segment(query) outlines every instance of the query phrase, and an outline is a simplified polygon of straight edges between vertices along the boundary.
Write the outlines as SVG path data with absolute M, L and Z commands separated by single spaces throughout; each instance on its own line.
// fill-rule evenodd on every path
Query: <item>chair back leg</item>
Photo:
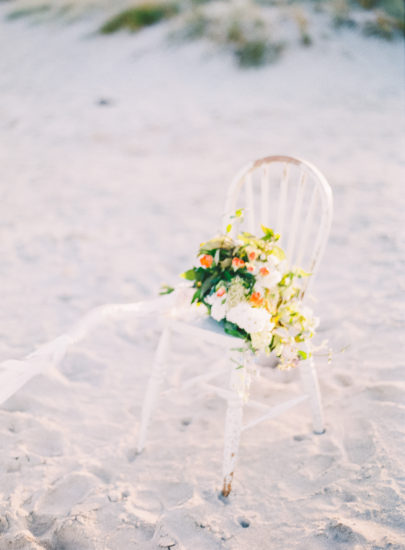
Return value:
M 140 429 L 138 439 L 137 448 L 137 452 L 141 453 L 144 448 L 151 416 L 156 406 L 161 384 L 165 375 L 165 370 L 167 362 L 167 355 L 169 351 L 169 331 L 168 327 L 165 327 L 161 335 L 155 355 L 151 374 L 144 399 L 142 408 Z
M 299 369 L 304 391 L 308 396 L 312 414 L 313 426 L 314 433 L 321 434 L 325 431 L 324 426 L 323 413 L 318 379 L 313 358 L 301 362 Z

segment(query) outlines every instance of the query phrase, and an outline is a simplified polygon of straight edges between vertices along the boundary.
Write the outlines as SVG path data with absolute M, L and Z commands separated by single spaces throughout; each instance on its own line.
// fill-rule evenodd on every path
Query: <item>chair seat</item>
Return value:
M 227 346 L 235 346 L 239 341 L 242 346 L 243 341 L 239 338 L 226 334 L 221 324 L 208 315 L 199 315 L 186 321 L 175 318 L 170 319 L 169 327 L 177 330 L 182 333 L 197 337 L 205 341 Z

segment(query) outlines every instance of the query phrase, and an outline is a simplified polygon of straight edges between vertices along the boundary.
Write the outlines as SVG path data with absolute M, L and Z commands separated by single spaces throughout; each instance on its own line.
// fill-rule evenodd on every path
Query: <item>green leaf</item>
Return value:
M 282 287 L 286 287 L 290 285 L 293 279 L 294 273 L 290 271 L 291 272 L 288 272 L 283 276 L 281 280 L 278 284 L 278 286 Z
M 300 268 L 299 267 L 296 271 L 298 277 L 308 277 L 312 274 L 308 272 L 307 272 Z
M 307 359 L 307 353 L 301 350 L 298 351 L 299 358 L 303 360 Z
M 263 225 L 261 225 L 261 228 L 264 234 L 263 240 L 272 240 L 274 237 L 274 231 L 271 229 Z
M 202 285 L 200 290 L 201 294 L 201 296 L 205 296 L 212 286 L 214 286 L 220 279 L 220 277 L 215 273 L 214 273 L 205 280 Z
M 175 290 L 174 287 L 171 287 L 167 285 L 162 285 L 159 294 L 162 295 L 166 295 L 171 293 Z
M 181 276 L 187 280 L 189 280 L 191 281 L 196 279 L 196 272 L 194 268 L 184 272 Z
M 272 254 L 278 258 L 280 260 L 284 260 L 286 257 L 285 253 L 282 248 L 281 248 L 278 246 L 274 246 L 271 253 Z
M 226 333 L 232 336 L 238 337 L 239 338 L 246 339 L 247 335 L 247 334 L 244 330 L 239 328 L 237 325 L 226 320 L 224 322 L 224 329 Z

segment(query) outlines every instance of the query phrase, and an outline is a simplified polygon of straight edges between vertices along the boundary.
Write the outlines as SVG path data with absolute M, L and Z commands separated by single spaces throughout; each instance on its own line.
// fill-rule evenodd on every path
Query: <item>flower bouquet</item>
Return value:
M 300 360 L 305 360 L 311 356 L 312 349 L 311 340 L 318 322 L 311 309 L 302 304 L 303 279 L 310 275 L 299 268 L 289 269 L 284 252 L 278 243 L 280 236 L 267 227 L 262 226 L 263 236 L 259 238 L 249 233 L 243 232 L 235 239 L 230 236 L 231 225 L 227 227 L 228 234 L 216 237 L 202 244 L 199 249 L 197 265 L 182 274 L 184 278 L 191 281 L 195 291 L 192 298 L 192 302 L 207 308 L 207 313 L 222 326 L 227 334 L 243 339 L 247 348 L 254 353 L 263 352 L 267 354 L 273 353 L 279 360 L 279 368 L 288 368 L 297 366 Z

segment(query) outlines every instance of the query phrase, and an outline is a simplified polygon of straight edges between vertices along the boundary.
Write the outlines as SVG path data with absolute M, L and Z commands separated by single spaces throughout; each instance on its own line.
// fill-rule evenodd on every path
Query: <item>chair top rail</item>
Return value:
M 271 155 L 248 163 L 239 171 L 233 180 L 227 194 L 224 217 L 224 230 L 228 224 L 230 218 L 234 213 L 234 205 L 237 197 L 247 175 L 252 173 L 259 167 L 273 163 L 283 163 L 306 167 L 310 174 L 314 176 L 321 190 L 325 200 L 325 205 L 331 216 L 333 208 L 333 200 L 331 188 L 327 180 L 320 170 L 311 163 L 301 158 L 283 155 Z

